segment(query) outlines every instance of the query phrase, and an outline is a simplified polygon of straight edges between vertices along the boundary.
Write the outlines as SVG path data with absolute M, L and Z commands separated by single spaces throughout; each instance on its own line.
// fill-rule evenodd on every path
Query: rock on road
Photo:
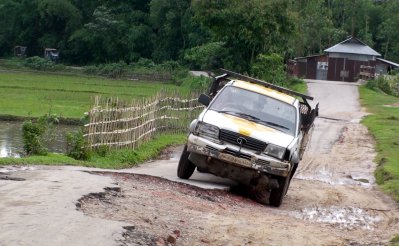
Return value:
M 358 102 L 358 84 L 350 83 L 319 81 L 308 81 L 308 91 L 320 104 L 320 117 L 316 120 L 312 138 L 282 206 L 278 209 L 260 205 L 223 190 L 234 184 L 227 180 L 196 172 L 190 180 L 181 180 L 175 177 L 179 150 L 168 160 L 158 160 L 127 170 L 121 170 L 110 175 L 99 175 L 83 172 L 92 169 L 77 167 L 4 167 L 0 171 L 0 246 L 17 245 L 139 245 L 150 242 L 165 243 L 171 237 L 179 245 L 346 245 L 364 245 L 387 244 L 390 238 L 399 232 L 399 212 L 397 204 L 378 190 L 372 175 L 376 165 L 373 161 L 375 154 L 372 138 L 360 121 L 365 114 Z M 121 194 L 108 193 L 104 196 L 89 196 L 79 202 L 80 211 L 76 209 L 76 204 L 80 198 L 90 193 L 102 192 L 104 187 L 121 187 Z M 1 179 L 5 175 L 26 180 L 20 181 Z M 153 175 L 161 178 L 130 174 L 120 175 L 120 173 L 133 173 Z M 138 237 L 142 241 L 133 241 Z M 183 182 L 191 185 L 179 184 Z

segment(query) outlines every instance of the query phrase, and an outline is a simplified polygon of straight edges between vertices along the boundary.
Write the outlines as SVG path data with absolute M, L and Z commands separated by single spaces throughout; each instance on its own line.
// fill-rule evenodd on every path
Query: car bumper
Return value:
M 288 176 L 291 164 L 287 162 L 283 162 L 267 156 L 259 155 L 245 149 L 240 150 L 238 146 L 227 144 L 214 142 L 205 138 L 190 134 L 188 138 L 188 151 L 220 160 L 224 162 L 229 163 L 236 165 L 271 174 L 285 177 Z

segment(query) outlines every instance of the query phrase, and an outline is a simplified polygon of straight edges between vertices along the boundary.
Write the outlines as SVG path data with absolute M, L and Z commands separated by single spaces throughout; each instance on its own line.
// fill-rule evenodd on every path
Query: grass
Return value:
M 368 112 L 372 114 L 365 117 L 362 122 L 367 126 L 370 132 L 374 137 L 376 141 L 376 150 L 378 153 L 376 159 L 378 166 L 375 172 L 376 181 L 384 191 L 393 196 L 394 199 L 399 202 L 399 107 L 388 107 L 385 105 L 391 105 L 399 102 L 399 98 L 383 94 L 367 88 L 364 86 L 360 88 L 360 96 L 362 105 L 366 107 Z
M 33 156 L 22 158 L 0 158 L 0 165 L 42 165 L 72 165 L 111 169 L 117 169 L 128 168 L 158 156 L 162 150 L 169 146 L 174 145 L 183 144 L 186 140 L 186 135 L 182 134 L 165 134 L 157 137 L 151 141 L 141 145 L 138 149 L 134 150 L 127 149 L 111 151 L 106 153 L 104 157 L 97 154 L 93 153 L 88 161 L 79 161 L 64 155 L 52 153 L 45 156 Z
M 13 73 L 5 72 L 0 74 L 0 115 L 9 115 L 27 117 L 39 117 L 50 112 L 61 117 L 78 119 L 82 117 L 84 113 L 90 109 L 94 97 L 98 95 L 105 97 L 116 97 L 128 100 L 137 99 L 147 97 L 155 94 L 162 89 L 186 91 L 189 89 L 183 87 L 179 87 L 172 84 L 123 80 L 112 80 L 103 78 L 47 74 L 29 73 Z
M 390 241 L 391 244 L 389 245 L 396 245 L 394 246 L 399 245 L 399 235 L 397 235 L 393 237 Z
M 306 94 L 307 92 L 307 86 L 305 82 L 305 81 L 298 79 L 291 79 L 293 80 L 289 82 L 287 87 L 292 90 L 296 91 L 300 93 Z

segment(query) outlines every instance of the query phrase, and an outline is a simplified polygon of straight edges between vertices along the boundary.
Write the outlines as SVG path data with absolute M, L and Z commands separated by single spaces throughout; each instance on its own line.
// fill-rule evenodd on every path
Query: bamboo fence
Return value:
M 162 92 L 153 97 L 128 103 L 117 98 L 107 98 L 95 97 L 94 101 L 94 105 L 88 113 L 89 119 L 89 123 L 85 125 L 85 132 L 84 136 L 90 149 L 94 150 L 102 146 L 108 149 L 114 149 L 129 148 L 133 149 L 150 140 L 159 133 L 182 133 L 187 132 L 188 126 L 192 119 L 196 118 L 203 108 L 197 101 L 197 94 L 192 93 L 185 99 L 181 98 L 176 94 Z

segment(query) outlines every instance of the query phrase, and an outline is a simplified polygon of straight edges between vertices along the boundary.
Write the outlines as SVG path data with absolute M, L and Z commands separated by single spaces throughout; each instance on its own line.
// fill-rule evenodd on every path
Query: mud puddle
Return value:
M 341 229 L 347 229 L 351 230 L 360 228 L 366 230 L 374 230 L 383 219 L 380 215 L 371 213 L 360 208 L 350 207 L 342 207 L 333 206 L 329 207 L 312 207 L 303 209 L 300 211 L 292 213 L 294 217 L 300 219 L 316 222 L 330 224 Z

